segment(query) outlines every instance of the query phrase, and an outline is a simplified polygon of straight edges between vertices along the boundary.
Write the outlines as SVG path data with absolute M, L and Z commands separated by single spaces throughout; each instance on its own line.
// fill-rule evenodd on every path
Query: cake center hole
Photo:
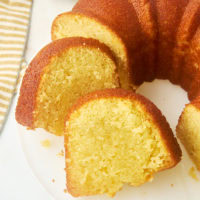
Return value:
M 163 114 L 167 119 L 171 127 L 175 134 L 175 129 L 177 125 L 178 121 L 179 118 L 185 106 L 185 104 L 189 103 L 189 101 L 187 97 L 187 94 L 180 86 L 174 85 L 167 80 L 156 80 L 150 83 L 145 83 L 141 86 L 138 88 L 137 93 L 141 94 L 149 99 L 161 110 Z

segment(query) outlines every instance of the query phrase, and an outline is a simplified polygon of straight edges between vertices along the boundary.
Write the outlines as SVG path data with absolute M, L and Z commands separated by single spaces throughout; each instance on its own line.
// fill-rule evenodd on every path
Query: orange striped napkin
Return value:
M 26 44 L 29 27 L 30 15 L 31 17 L 32 0 L 0 0 L 0 132 L 2 128 L 8 114 L 10 103 L 11 105 L 13 94 L 14 96 L 15 91 L 20 70 L 24 59 L 24 55 Z

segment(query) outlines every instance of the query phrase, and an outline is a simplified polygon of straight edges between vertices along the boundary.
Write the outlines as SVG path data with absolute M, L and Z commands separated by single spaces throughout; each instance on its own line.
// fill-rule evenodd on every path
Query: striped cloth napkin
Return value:
M 28 34 L 30 17 L 31 16 L 32 0 L 0 0 L 0 133 L 1 133 L 3 126 L 8 114 L 10 106 L 12 102 L 12 98 L 15 93 L 16 88 L 20 71 L 23 64 L 27 38 Z

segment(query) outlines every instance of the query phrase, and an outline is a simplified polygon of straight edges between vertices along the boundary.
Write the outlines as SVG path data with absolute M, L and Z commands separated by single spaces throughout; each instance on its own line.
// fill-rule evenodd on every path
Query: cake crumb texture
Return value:
M 97 41 L 97 40 L 81 38 L 63 38 L 65 39 L 58 40 L 51 43 L 41 50 L 31 63 L 28 68 L 22 83 L 20 94 L 16 111 L 16 118 L 19 123 L 32 128 L 42 128 L 56 135 L 63 135 L 64 127 L 64 121 L 66 112 L 75 101 L 79 97 L 89 92 L 99 89 L 119 87 L 119 82 L 115 60 L 109 48 Z
M 154 173 L 174 166 L 180 161 L 181 153 L 179 146 L 170 128 L 165 125 L 166 121 L 156 107 L 142 96 L 120 89 L 109 90 L 99 91 L 89 95 L 78 100 L 77 104 L 73 106 L 66 122 L 65 144 L 66 154 L 67 187 L 70 193 L 74 196 L 82 196 L 100 194 L 106 193 L 110 196 L 114 196 L 116 192 L 120 190 L 126 182 L 133 186 L 138 186 L 153 179 Z M 151 114 L 155 111 L 158 115 Z
M 127 49 L 125 44 L 121 38 L 108 26 L 104 24 L 99 22 L 97 19 L 90 17 L 84 15 L 79 13 L 67 12 L 69 13 L 64 13 L 59 15 L 54 21 L 52 27 L 52 39 L 54 40 L 67 37 L 76 37 L 93 38 L 98 40 L 106 45 L 111 49 L 115 56 L 119 67 L 118 71 L 122 88 L 128 89 L 131 87 L 132 83 L 131 84 L 130 69 Z

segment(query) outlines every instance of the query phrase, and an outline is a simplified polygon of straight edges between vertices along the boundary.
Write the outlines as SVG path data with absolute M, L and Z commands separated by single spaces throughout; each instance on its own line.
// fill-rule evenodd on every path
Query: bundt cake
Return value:
M 81 14 L 83 16 L 98 20 L 105 24 L 121 37 L 128 50 L 128 54 L 131 65 L 132 84 L 138 86 L 144 82 L 158 78 L 161 79 L 168 79 L 173 83 L 182 86 L 188 93 L 189 100 L 194 100 L 196 98 L 200 98 L 200 75 L 199 60 L 200 56 L 198 54 L 200 34 L 198 30 L 200 25 L 200 1 L 198 0 L 141 0 L 128 0 L 118 1 L 108 0 L 106 5 L 105 0 L 95 0 L 91 1 L 87 0 L 79 0 L 73 9 L 72 13 Z M 63 33 L 62 37 L 70 35 L 67 28 L 70 20 L 63 20 L 63 16 L 68 14 L 64 14 L 57 17 L 52 26 L 52 38 L 55 39 L 60 37 L 55 37 L 56 34 Z M 183 135 L 188 133 L 187 126 L 184 129 L 184 123 L 179 120 L 177 130 L 182 131 Z M 137 47 L 136 43 L 140 45 L 136 53 L 131 46 Z M 74 26 L 77 29 L 81 29 L 77 22 Z M 85 29 L 91 26 L 85 23 Z M 200 132 L 200 130 L 196 128 L 196 133 Z M 194 107 L 197 105 L 192 103 L 190 104 Z M 103 42 L 101 39 L 103 36 L 100 38 L 96 38 Z M 95 33 L 96 29 L 92 29 Z M 138 36 L 138 32 L 142 37 Z M 152 60 L 148 58 L 152 56 Z M 125 5 L 128 5 L 129 10 Z M 133 32 L 133 26 L 135 30 Z M 178 128 L 181 125 L 181 129 Z M 128 16 L 127 18 L 123 16 Z
M 153 80 L 155 64 L 155 41 L 156 35 L 154 25 L 153 17 L 151 17 L 150 6 L 144 5 L 146 6 L 143 11 L 139 9 L 142 8 L 142 0 L 138 1 L 133 1 L 122 0 L 118 1 L 108 0 L 95 0 L 91 1 L 87 0 L 82 0 L 77 3 L 73 9 L 73 12 L 60 14 L 54 21 L 52 27 L 52 38 L 53 40 L 65 37 L 81 35 L 83 37 L 91 37 L 99 40 L 109 46 L 111 50 L 113 50 L 120 61 L 119 56 L 125 55 L 124 51 L 125 47 L 119 49 L 118 42 L 116 40 L 116 35 L 118 35 L 118 40 L 123 41 L 125 46 L 127 47 L 127 56 L 132 59 L 125 58 L 130 61 L 131 79 L 133 85 L 139 85 L 144 82 L 144 75 L 148 71 L 147 79 Z M 140 25 L 140 21 L 143 21 L 143 26 Z M 138 9 L 134 9 L 134 3 L 137 8 Z M 144 10 L 145 14 L 141 14 Z M 147 66 L 144 70 L 143 66 Z M 124 78 L 127 79 L 127 74 Z M 142 55 L 143 59 L 140 59 Z M 120 70 L 119 75 L 120 77 Z
M 16 109 L 16 120 L 21 124 L 30 128 L 43 128 L 52 133 L 58 135 L 62 135 L 64 132 L 64 119 L 67 111 L 77 98 L 89 92 L 99 89 L 120 87 L 119 86 L 118 76 L 116 70 L 116 64 L 111 52 L 108 47 L 93 39 L 87 39 L 78 37 L 80 38 L 66 38 L 52 42 L 41 50 L 31 62 L 24 76 Z
M 16 117 L 19 123 L 32 128 L 38 127 L 42 127 L 59 135 L 64 132 L 64 121 L 63 116 L 67 110 L 77 98 L 86 93 L 97 89 L 114 88 L 120 86 L 124 89 L 136 88 L 146 81 L 151 81 L 157 78 L 170 80 L 172 83 L 180 85 L 188 92 L 188 97 L 192 101 L 184 110 L 180 118 L 177 128 L 178 134 L 190 155 L 196 155 L 195 159 L 191 156 L 195 161 L 199 151 L 196 147 L 189 150 L 192 145 L 187 145 L 187 137 L 191 137 L 188 141 L 199 141 L 195 139 L 200 132 L 200 128 L 192 123 L 198 121 L 198 104 L 200 97 L 200 56 L 199 52 L 200 40 L 200 0 L 121 0 L 117 1 L 111 0 L 79 0 L 71 12 L 61 14 L 57 16 L 52 25 L 52 40 L 55 40 L 67 37 L 83 37 L 92 39 L 76 39 L 76 41 L 93 41 L 93 42 L 81 42 L 76 45 L 77 48 L 70 48 L 76 43 L 74 39 L 69 39 L 71 42 L 66 42 L 55 41 L 46 48 L 41 51 L 31 64 L 25 75 L 16 112 Z M 57 67 L 53 68 L 54 63 L 66 63 L 70 60 L 77 71 L 80 68 L 77 62 L 82 62 L 84 66 L 84 73 L 75 73 L 75 78 L 73 83 L 71 83 L 71 68 L 66 64 L 66 78 L 64 75 L 56 84 L 57 77 L 62 76 L 60 72 L 57 68 L 63 64 L 58 64 Z M 51 105 L 55 108 L 50 110 L 51 104 L 44 104 L 46 98 L 54 101 L 54 97 L 56 103 Z M 79 52 L 79 46 L 81 53 L 74 54 L 76 59 L 72 59 L 69 52 L 74 51 Z M 52 113 L 60 113 L 61 110 L 62 114 L 55 117 L 50 117 Z M 65 59 L 61 56 L 65 48 L 67 55 Z M 73 85 L 65 88 L 63 81 Z M 94 73 L 89 68 L 95 64 Z M 117 78 L 116 67 L 119 75 L 119 84 Z M 85 67 L 85 61 L 92 62 Z M 99 69 L 103 78 L 99 79 Z M 55 95 L 50 95 L 51 91 L 55 91 Z M 85 73 L 88 69 L 91 73 Z M 50 82 L 46 81 L 50 76 Z M 115 57 L 116 63 L 111 55 Z M 87 81 L 90 77 L 92 81 Z M 85 59 L 86 55 L 90 55 Z M 99 41 L 94 42 L 95 39 Z
M 69 193 L 76 197 L 100 194 L 106 194 L 112 196 L 123 187 L 123 184 L 127 183 L 133 186 L 138 186 L 148 181 L 152 180 L 154 173 L 174 166 L 181 160 L 181 151 L 177 142 L 165 118 L 153 103 L 142 96 L 123 89 L 107 89 L 105 90 L 97 91 L 80 98 L 71 108 L 68 114 L 66 121 L 65 138 L 67 186 Z

